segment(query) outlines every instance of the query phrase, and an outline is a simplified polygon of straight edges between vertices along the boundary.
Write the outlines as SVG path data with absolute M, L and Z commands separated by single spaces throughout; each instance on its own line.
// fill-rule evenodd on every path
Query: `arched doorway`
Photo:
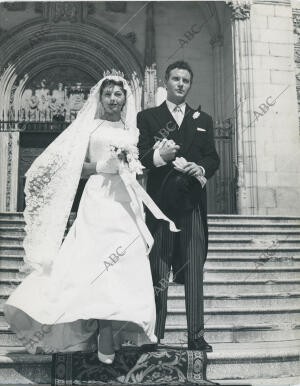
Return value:
M 123 37 L 116 36 L 115 32 L 104 26 L 89 21 L 88 25 L 84 23 L 64 23 L 60 24 L 46 23 L 44 19 L 38 18 L 33 22 L 18 26 L 11 35 L 10 39 L 6 39 L 1 46 L 5 63 L 0 63 L 3 70 L 0 76 L 0 115 L 2 121 L 15 122 L 9 127 L 16 126 L 21 122 L 30 123 L 26 127 L 31 129 L 20 132 L 6 132 L 1 134 L 0 145 L 4 163 L 1 178 L 2 189 L 0 198 L 2 210 L 22 210 L 24 205 L 23 188 L 25 173 L 33 161 L 42 151 L 69 123 L 74 117 L 86 99 L 90 88 L 103 76 L 103 72 L 114 68 L 124 73 L 125 77 L 130 78 L 134 71 L 141 80 L 143 78 L 141 61 L 139 56 Z M 65 106 L 67 101 L 68 108 L 58 108 Z M 60 126 L 57 121 L 61 122 Z

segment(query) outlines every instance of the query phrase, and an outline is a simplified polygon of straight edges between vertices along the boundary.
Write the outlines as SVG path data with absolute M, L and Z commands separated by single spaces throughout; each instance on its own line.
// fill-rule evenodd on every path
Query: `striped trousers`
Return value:
M 175 252 L 179 252 L 180 258 L 180 269 L 184 275 L 185 301 L 187 319 L 188 339 L 192 340 L 203 335 L 204 321 L 203 292 L 203 267 L 205 260 L 205 238 L 199 206 L 197 206 L 194 210 L 181 217 L 176 223 L 177 226 L 181 231 L 177 233 L 169 232 L 168 223 L 161 221 L 158 225 L 153 235 L 154 239 L 154 244 L 150 254 L 150 263 L 155 294 L 156 308 L 156 325 L 155 330 L 156 336 L 160 339 L 164 339 L 164 334 L 167 312 L 168 283 L 170 271 L 174 254 L 174 248 L 180 248 Z

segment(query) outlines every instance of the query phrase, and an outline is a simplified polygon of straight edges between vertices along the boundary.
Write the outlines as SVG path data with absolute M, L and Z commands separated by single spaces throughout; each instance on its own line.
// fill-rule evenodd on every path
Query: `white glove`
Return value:
M 108 160 L 101 160 L 97 161 L 96 166 L 96 172 L 99 173 L 109 173 L 114 174 L 118 173 L 120 164 L 120 161 L 116 158 L 111 158 Z
M 176 157 L 174 161 L 172 162 L 174 165 L 176 170 L 183 172 L 185 172 L 184 167 L 187 164 L 187 160 L 183 157 Z M 195 178 L 201 183 L 202 189 L 208 180 L 203 176 L 195 176 Z

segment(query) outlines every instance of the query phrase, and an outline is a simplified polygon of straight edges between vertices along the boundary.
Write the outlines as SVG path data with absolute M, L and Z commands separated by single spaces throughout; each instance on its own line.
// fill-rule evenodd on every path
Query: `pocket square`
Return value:
M 197 131 L 201 131 L 206 132 L 206 129 L 201 128 L 197 128 Z

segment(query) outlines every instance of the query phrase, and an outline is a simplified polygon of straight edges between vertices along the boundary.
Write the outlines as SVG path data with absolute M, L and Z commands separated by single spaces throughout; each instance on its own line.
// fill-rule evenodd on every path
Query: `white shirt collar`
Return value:
M 168 108 L 171 113 L 173 112 L 175 107 L 178 106 L 181 110 L 183 114 L 185 113 L 186 103 L 187 102 L 180 103 L 182 104 L 177 105 L 172 102 L 168 100 L 166 100 L 166 103 Z

